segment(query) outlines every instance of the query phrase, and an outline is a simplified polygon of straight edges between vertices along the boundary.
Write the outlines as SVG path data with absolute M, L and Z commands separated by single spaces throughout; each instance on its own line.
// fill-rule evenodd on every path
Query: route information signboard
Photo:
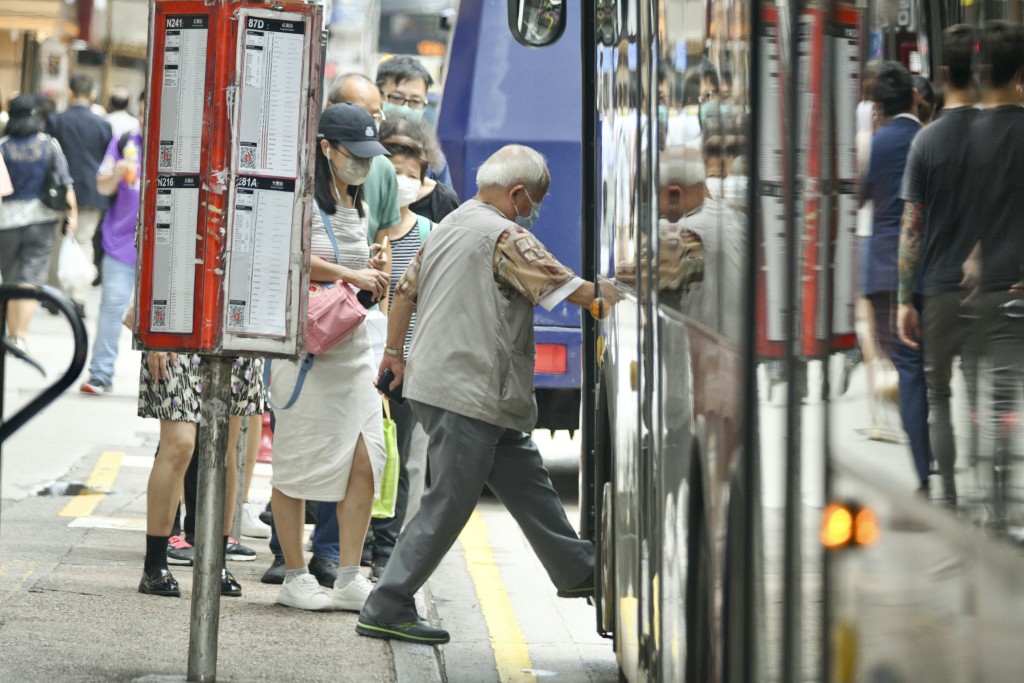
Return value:
M 136 344 L 138 348 L 197 352 L 207 355 L 295 356 L 303 351 L 309 264 L 309 225 L 311 213 L 316 122 L 319 115 L 323 60 L 322 7 L 288 2 L 269 10 L 264 3 L 207 4 L 196 0 L 154 0 L 151 4 L 148 117 L 145 128 L 138 244 L 140 269 L 136 291 Z

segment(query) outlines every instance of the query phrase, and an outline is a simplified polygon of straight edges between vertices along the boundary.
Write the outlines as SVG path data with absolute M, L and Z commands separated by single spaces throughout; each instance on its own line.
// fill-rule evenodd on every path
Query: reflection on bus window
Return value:
M 659 164 L 659 204 L 661 213 L 658 224 L 659 253 L 658 274 L 663 303 L 735 340 L 739 338 L 742 303 L 738 298 L 740 289 L 734 285 L 742 280 L 744 227 L 737 214 L 709 191 L 707 169 L 704 158 L 699 151 L 683 146 L 670 146 L 662 152 Z
M 525 43 L 529 45 L 541 46 L 553 43 L 558 37 L 564 25 L 562 14 L 563 10 L 562 0 L 520 0 L 517 25 L 520 35 Z

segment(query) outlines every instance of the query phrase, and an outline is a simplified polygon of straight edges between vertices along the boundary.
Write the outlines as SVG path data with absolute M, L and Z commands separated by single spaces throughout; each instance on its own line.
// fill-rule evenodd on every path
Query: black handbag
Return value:
M 67 192 L 69 185 L 63 179 L 57 168 L 57 151 L 52 139 L 49 140 L 51 149 L 50 154 L 50 160 L 43 185 L 38 196 L 39 200 L 47 207 L 58 212 L 66 212 L 69 207 L 67 200 Z

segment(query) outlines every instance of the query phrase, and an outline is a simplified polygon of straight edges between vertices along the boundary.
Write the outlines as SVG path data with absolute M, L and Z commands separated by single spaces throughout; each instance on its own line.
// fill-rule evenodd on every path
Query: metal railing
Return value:
M 87 334 L 79 313 L 70 301 L 60 291 L 48 286 L 39 287 L 17 284 L 0 284 L 0 475 L 2 475 L 2 444 L 13 434 L 60 396 L 80 375 L 85 365 L 87 356 Z M 70 363 L 63 374 L 34 398 L 8 418 L 4 418 L 4 402 L 7 354 L 32 366 L 45 376 L 43 366 L 23 350 L 8 342 L 6 336 L 6 320 L 9 301 L 31 299 L 51 304 L 69 320 L 74 341 L 74 350 Z

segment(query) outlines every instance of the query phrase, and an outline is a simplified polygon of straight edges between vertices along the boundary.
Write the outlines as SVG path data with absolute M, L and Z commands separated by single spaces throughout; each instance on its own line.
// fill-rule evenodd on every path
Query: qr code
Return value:
M 167 328 L 166 304 L 154 304 L 152 308 L 152 317 L 151 328 L 154 330 L 162 330 Z
M 228 316 L 227 323 L 229 328 L 236 329 L 243 329 L 245 326 L 245 304 L 229 304 L 228 309 Z
M 240 159 L 239 163 L 241 169 L 253 170 L 256 169 L 256 145 L 242 145 L 240 148 Z
M 174 157 L 173 144 L 161 144 L 159 147 L 159 161 L 158 168 L 161 170 L 172 170 L 174 165 Z

